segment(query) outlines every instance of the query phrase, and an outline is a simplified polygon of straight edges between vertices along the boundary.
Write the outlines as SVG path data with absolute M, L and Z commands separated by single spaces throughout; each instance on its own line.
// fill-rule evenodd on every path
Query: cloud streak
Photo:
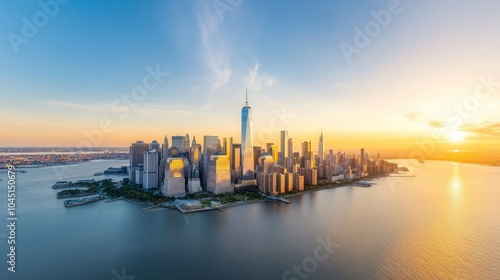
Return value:
M 162 117 L 170 115 L 175 116 L 181 116 L 194 115 L 192 108 L 188 108 L 185 110 L 180 110 L 178 109 L 180 105 L 176 105 L 176 109 L 170 109 L 165 106 L 160 106 L 153 104 L 143 104 L 135 108 L 129 107 L 130 112 L 134 113 L 138 113 L 145 116 L 149 116 Z M 109 105 L 99 104 L 86 105 L 61 101 L 49 100 L 42 103 L 55 107 L 67 109 L 84 111 L 95 112 L 111 113 Z
M 198 26 L 200 34 L 200 39 L 202 47 L 201 50 L 201 56 L 207 69 L 212 73 L 211 79 L 212 91 L 213 92 L 218 88 L 229 83 L 232 73 L 231 64 L 225 52 L 224 43 L 224 39 L 219 30 L 219 19 L 211 14 L 209 10 L 208 1 L 207 1 L 198 14 Z
M 466 124 L 460 126 L 460 130 L 466 132 L 472 133 L 479 137 L 483 138 L 484 137 L 500 137 L 500 122 L 493 123 L 491 122 L 482 122 L 478 123 Z
M 265 74 L 259 74 L 259 66 L 260 68 L 259 62 L 256 62 L 255 66 L 251 69 L 249 71 L 244 80 L 245 85 L 251 89 L 260 90 L 264 87 L 266 87 L 270 88 L 274 86 L 276 82 L 276 78 L 274 76 L 270 76 Z

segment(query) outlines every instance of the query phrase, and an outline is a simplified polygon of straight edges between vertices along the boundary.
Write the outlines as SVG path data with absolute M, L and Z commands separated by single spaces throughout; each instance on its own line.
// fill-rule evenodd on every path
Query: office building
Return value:
M 169 146 L 168 137 L 169 136 L 165 135 L 163 144 L 162 145 L 162 159 L 166 159 L 165 160 L 169 157 Z
M 251 108 L 248 103 L 248 95 L 246 95 L 246 100 L 245 105 L 242 109 L 242 114 L 241 137 L 241 148 L 242 180 L 255 180 L 254 169 L 253 146 L 252 129 L 252 113 Z
M 143 189 L 155 189 L 159 187 L 159 173 L 158 175 L 159 166 L 158 161 L 159 153 L 154 149 L 151 150 L 144 153 L 143 177 Z
M 289 151 L 288 147 L 289 143 L 288 135 L 288 131 L 283 130 L 283 131 L 280 132 L 280 141 L 279 158 L 278 163 L 280 166 L 287 167 L 286 164 L 286 159 L 288 156 Z
M 319 145 L 318 149 L 319 161 L 322 162 L 323 162 L 325 150 L 324 149 L 323 132 L 321 128 L 321 134 L 319 140 Z
M 203 173 L 202 180 L 202 186 L 204 190 L 207 190 L 207 182 L 209 171 L 209 165 L 210 157 L 215 154 L 218 150 L 219 141 L 218 136 L 204 136 L 203 151 L 203 162 L 202 175 Z
M 184 141 L 184 136 L 172 136 L 172 143 L 171 148 L 176 148 L 180 154 L 181 153 L 184 152 L 183 148 L 185 144 Z
M 210 157 L 208 172 L 207 190 L 215 194 L 228 193 L 234 193 L 234 188 L 231 184 L 230 163 L 227 156 L 221 152 L 218 152 Z
M 138 141 L 136 142 L 131 144 L 131 145 L 129 149 L 130 153 L 129 164 L 129 178 L 131 182 L 135 182 L 135 174 L 136 174 L 135 170 L 139 165 L 143 165 L 144 161 L 144 152 L 146 152 L 150 149 L 148 144 L 143 142 L 144 141 Z
M 165 196 L 184 196 L 186 192 L 185 191 L 184 163 L 183 159 L 179 157 L 174 158 L 168 158 L 166 162 L 165 181 L 162 188 L 162 194 Z

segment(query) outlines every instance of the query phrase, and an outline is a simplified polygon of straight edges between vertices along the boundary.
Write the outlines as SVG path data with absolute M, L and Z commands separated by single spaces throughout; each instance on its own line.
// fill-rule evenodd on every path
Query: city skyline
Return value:
M 7 36 L 0 48 L 1 91 L 10 101 L 0 112 L 2 137 L 0 147 L 45 147 L 52 146 L 75 147 L 84 140 L 96 147 L 126 147 L 136 139 L 159 139 L 163 134 L 182 135 L 187 132 L 197 135 L 230 135 L 238 142 L 239 121 L 239 110 L 229 109 L 239 107 L 244 96 L 242 88 L 248 87 L 249 99 L 253 105 L 255 145 L 280 142 L 280 130 L 288 130 L 292 138 L 316 142 L 321 127 L 325 134 L 325 146 L 345 150 L 369 149 L 413 151 L 431 140 L 437 151 L 458 150 L 487 151 L 487 147 L 499 143 L 499 74 L 493 57 L 499 56 L 496 4 L 485 1 L 456 4 L 402 1 L 347 3 L 318 2 L 312 5 L 299 1 L 265 4 L 264 9 L 257 3 L 242 1 L 221 12 L 210 2 L 187 1 L 175 4 L 151 0 L 147 6 L 132 2 L 126 4 L 71 2 L 59 5 L 57 13 L 25 43 L 12 43 L 13 34 L 23 36 L 24 18 L 32 23 L 34 13 L 45 10 L 37 3 L 4 2 L 0 13 L 7 24 L 0 28 Z M 138 85 L 147 88 L 145 97 L 135 101 L 130 97 Z M 372 36 L 364 34 L 371 24 L 381 29 Z M 84 24 L 73 19 L 91 17 L 96 19 Z M 462 22 L 452 21 L 454 17 L 468 18 Z M 356 44 L 368 38 L 366 46 Z M 130 33 L 129 28 L 142 31 Z

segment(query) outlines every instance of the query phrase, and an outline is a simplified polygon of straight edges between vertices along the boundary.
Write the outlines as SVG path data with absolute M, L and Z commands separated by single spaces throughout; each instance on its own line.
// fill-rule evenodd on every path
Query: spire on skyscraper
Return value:
M 245 106 L 242 108 L 245 109 L 251 109 L 251 108 L 248 103 L 248 91 L 246 87 L 246 91 Z
M 321 129 L 321 134 L 319 140 L 318 155 L 319 153 L 320 162 L 324 161 L 323 160 L 325 150 L 324 149 L 323 132 L 322 127 Z

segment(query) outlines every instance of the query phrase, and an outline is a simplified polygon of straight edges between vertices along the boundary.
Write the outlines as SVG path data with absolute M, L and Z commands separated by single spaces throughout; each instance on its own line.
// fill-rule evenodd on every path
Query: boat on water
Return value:
M 359 181 L 358 180 L 357 185 L 364 187 L 371 187 L 373 184 L 371 182 L 367 181 Z
M 104 197 L 99 195 L 100 196 L 84 197 L 82 198 L 65 200 L 64 202 L 64 206 L 67 207 L 71 207 L 81 205 L 98 201 L 104 199 Z
M 284 203 L 288 204 L 291 202 L 283 197 L 279 197 L 276 199 Z

